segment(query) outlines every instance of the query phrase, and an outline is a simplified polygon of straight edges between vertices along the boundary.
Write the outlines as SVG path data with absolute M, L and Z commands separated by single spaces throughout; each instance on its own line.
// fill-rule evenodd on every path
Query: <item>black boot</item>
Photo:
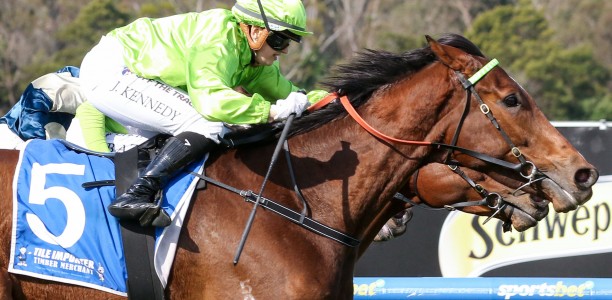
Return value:
M 159 153 L 147 167 L 144 172 L 129 189 L 112 203 L 108 207 L 110 214 L 120 219 L 139 219 L 149 209 L 157 209 L 159 213 L 152 225 L 159 226 L 165 226 L 169 225 L 171 220 L 167 213 L 156 204 L 154 200 L 156 195 L 174 175 L 204 153 L 193 153 L 190 145 L 175 137 L 169 137 Z M 214 145 L 213 141 L 205 139 L 206 144 L 212 143 Z

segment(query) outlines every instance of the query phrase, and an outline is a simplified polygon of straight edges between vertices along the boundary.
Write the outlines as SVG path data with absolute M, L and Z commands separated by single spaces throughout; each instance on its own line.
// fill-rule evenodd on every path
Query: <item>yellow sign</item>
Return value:
M 584 205 L 573 211 L 566 213 L 557 213 L 551 210 L 546 218 L 540 221 L 537 226 L 520 233 L 515 231 L 503 233 L 500 221 L 492 222 L 482 225 L 484 218 L 460 212 L 452 212 L 445 221 L 441 230 L 439 245 L 439 261 L 443 277 L 476 277 L 488 271 L 504 266 L 523 262 L 546 259 L 608 252 L 612 252 L 612 230 L 610 226 L 612 213 L 610 205 L 612 198 L 612 182 L 595 184 L 593 197 Z

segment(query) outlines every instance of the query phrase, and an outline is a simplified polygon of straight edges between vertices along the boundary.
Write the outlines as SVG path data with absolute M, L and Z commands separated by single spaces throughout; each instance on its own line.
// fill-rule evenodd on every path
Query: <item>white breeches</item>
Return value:
M 190 99 L 185 92 L 155 80 L 146 79 L 139 77 L 128 70 L 123 60 L 123 49 L 120 43 L 113 37 L 103 37 L 100 42 L 85 57 L 81 66 L 80 77 L 88 100 L 102 113 L 127 127 L 133 127 L 142 130 L 139 134 L 149 136 L 153 133 L 163 133 L 175 136 L 186 131 L 198 133 L 219 143 L 217 135 L 223 136 L 226 130 L 222 122 L 211 122 L 206 120 L 192 107 Z

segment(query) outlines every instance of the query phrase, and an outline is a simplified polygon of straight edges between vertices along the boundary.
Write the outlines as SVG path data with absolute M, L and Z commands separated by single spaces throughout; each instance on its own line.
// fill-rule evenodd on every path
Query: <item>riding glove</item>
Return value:
M 295 113 L 298 118 L 303 112 L 310 104 L 306 95 L 302 93 L 298 92 L 293 92 L 285 99 L 277 100 L 275 104 L 271 105 L 270 111 L 270 115 L 274 121 L 285 120 L 290 114 Z

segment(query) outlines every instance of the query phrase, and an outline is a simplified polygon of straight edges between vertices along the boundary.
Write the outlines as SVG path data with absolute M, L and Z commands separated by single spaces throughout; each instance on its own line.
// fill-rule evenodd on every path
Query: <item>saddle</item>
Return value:
M 224 137 L 219 137 L 221 146 L 227 149 L 240 147 L 246 145 L 260 145 L 270 143 L 278 138 L 278 134 L 282 131 L 284 124 L 283 122 L 274 122 L 276 123 L 271 123 L 248 125 L 230 125 L 226 124 L 226 127 L 230 129 L 230 133 L 226 133 Z
M 143 221 L 125 220 L 119 220 L 123 242 L 125 259 L 128 276 L 127 286 L 129 299 L 153 299 L 160 300 L 164 299 L 164 288 L 156 274 L 154 264 L 155 226 L 142 226 Z M 115 185 L 117 195 L 124 193 L 157 154 L 169 136 L 160 134 L 135 147 L 123 152 L 107 153 L 92 151 L 62 140 L 63 145 L 74 151 L 108 158 L 112 159 L 115 165 L 115 181 L 111 180 L 87 183 L 82 186 L 86 188 Z M 228 149 L 242 146 L 267 143 L 275 139 L 275 135 L 282 129 L 283 124 L 264 124 L 245 127 L 240 125 L 227 126 L 231 131 L 220 139 L 220 147 L 212 151 L 224 151 Z M 205 189 L 205 181 L 200 179 L 197 189 Z M 155 216 L 150 216 L 144 225 L 150 225 Z

